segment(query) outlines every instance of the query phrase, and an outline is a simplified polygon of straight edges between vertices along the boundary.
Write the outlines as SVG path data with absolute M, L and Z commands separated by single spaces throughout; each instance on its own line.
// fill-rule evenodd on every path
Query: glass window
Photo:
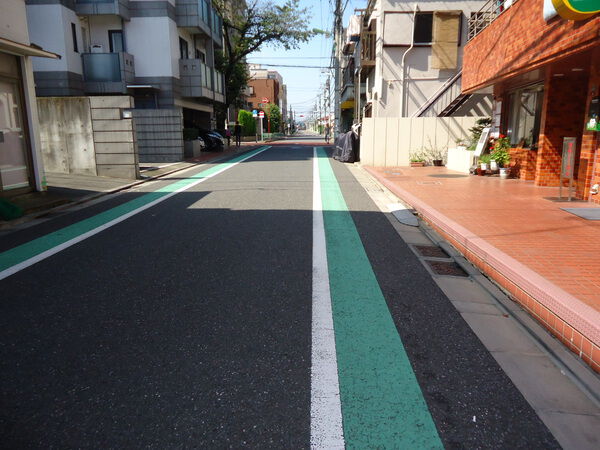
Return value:
M 78 53 L 77 34 L 76 29 L 76 25 L 73 23 L 71 23 L 71 27 L 73 44 L 73 51 Z
M 536 148 L 539 136 L 541 115 L 543 96 L 543 85 L 540 84 L 517 90 L 509 95 L 509 101 L 508 124 L 507 134 L 510 138 L 511 145 L 516 145 L 528 148 Z
M 109 49 L 111 53 L 118 53 L 124 51 L 123 39 L 123 35 L 122 30 L 108 30 L 109 38 Z
M 180 53 L 180 58 L 183 59 L 188 59 L 188 44 L 186 40 L 180 37 L 179 39 Z
M 432 41 L 433 13 L 431 11 L 430 13 L 417 13 L 415 19 L 414 36 L 414 40 L 415 44 L 430 44 Z

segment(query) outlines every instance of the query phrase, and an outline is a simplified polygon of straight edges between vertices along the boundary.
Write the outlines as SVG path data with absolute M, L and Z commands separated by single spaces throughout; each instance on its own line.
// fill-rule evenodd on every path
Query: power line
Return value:
M 330 66 L 317 66 L 299 65 L 295 65 L 275 64 L 261 64 L 262 66 L 271 67 L 281 67 L 298 68 L 302 68 L 323 69 L 332 69 L 332 67 Z
M 328 59 L 328 57 L 322 56 L 295 57 L 277 56 L 252 56 L 247 57 L 250 59 L 254 59 L 258 58 L 263 59 Z

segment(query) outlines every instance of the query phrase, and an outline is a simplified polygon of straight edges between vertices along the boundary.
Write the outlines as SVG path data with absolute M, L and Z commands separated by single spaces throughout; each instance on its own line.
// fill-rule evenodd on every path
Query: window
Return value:
M 433 17 L 433 13 L 432 12 L 428 13 L 417 13 L 415 17 L 414 36 L 414 44 L 430 44 L 432 41 Z
M 200 50 L 196 48 L 195 51 L 195 59 L 199 59 L 201 62 L 205 63 L 206 61 L 206 57 L 204 53 Z
M 188 59 L 188 45 L 187 41 L 180 37 L 179 39 L 180 53 L 180 58 L 183 59 Z
M 539 84 L 515 91 L 509 95 L 508 125 L 507 134 L 510 139 L 511 145 L 518 145 L 522 147 L 536 148 L 539 136 L 541 115 L 543 96 L 543 85 Z
M 71 27 L 73 44 L 73 51 L 77 53 L 78 53 L 77 34 L 76 29 L 76 25 L 73 23 L 71 23 Z
M 123 35 L 122 30 L 108 30 L 109 38 L 109 49 L 111 53 L 116 53 L 124 51 L 123 39 Z

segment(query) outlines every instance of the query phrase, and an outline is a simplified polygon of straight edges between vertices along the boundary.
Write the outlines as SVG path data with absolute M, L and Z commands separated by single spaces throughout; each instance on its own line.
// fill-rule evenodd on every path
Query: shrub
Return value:
M 252 136 L 256 134 L 256 119 L 252 116 L 252 112 L 244 110 L 240 110 L 238 114 L 238 120 L 242 128 L 242 134 L 245 136 Z

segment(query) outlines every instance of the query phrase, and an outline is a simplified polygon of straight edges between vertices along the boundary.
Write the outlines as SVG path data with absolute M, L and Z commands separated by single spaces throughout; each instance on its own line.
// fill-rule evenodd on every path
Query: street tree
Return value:
M 217 56 L 216 61 L 217 69 L 224 73 L 226 94 L 225 104 L 217 112 L 219 123 L 223 123 L 225 119 L 225 113 L 231 105 L 240 106 L 241 93 L 247 84 L 249 76 L 245 63 L 245 57 L 265 45 L 287 50 L 297 48 L 312 37 L 320 33 L 320 30 L 309 28 L 309 17 L 308 8 L 300 8 L 300 0 L 286 0 L 281 4 L 272 0 L 251 0 L 247 2 L 240 0 L 212 0 L 212 4 L 223 20 L 224 49 Z

